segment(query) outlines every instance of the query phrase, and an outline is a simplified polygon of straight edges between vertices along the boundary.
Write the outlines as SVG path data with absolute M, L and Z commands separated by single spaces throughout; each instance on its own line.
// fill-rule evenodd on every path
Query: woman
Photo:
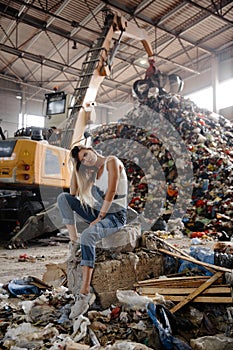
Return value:
M 88 309 L 91 298 L 90 287 L 95 260 L 95 251 L 96 243 L 105 237 L 118 231 L 126 222 L 127 194 L 127 176 L 123 164 L 117 157 L 113 156 L 104 157 L 91 148 L 82 145 L 74 147 L 71 151 L 71 158 L 73 165 L 73 170 L 71 180 L 70 193 L 61 193 L 58 197 L 58 206 L 64 223 L 68 230 L 71 243 L 75 244 L 79 236 L 76 226 L 74 216 L 74 211 L 90 225 L 80 235 L 81 250 L 82 282 L 79 294 L 74 305 L 71 310 L 70 318 L 76 318 L 81 314 L 85 313 Z

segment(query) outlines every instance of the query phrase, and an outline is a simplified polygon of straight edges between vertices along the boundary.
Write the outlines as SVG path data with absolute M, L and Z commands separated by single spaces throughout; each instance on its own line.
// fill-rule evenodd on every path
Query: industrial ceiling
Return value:
M 233 5 L 232 0 L 165 0 L 161 1 L 143 0 L 111 0 L 107 1 L 93 0 L 2 0 L 0 4 L 0 78 L 17 83 L 27 99 L 42 99 L 45 93 L 53 91 L 55 87 L 59 90 L 72 94 L 79 78 L 82 73 L 82 65 L 85 60 L 86 54 L 93 44 L 100 36 L 107 9 L 121 14 L 129 22 L 146 31 L 152 47 L 157 67 L 161 72 L 178 74 L 185 80 L 191 77 L 202 74 L 211 67 L 213 57 L 217 59 L 220 64 L 233 56 Z M 97 102 L 104 103 L 129 101 L 132 93 L 132 85 L 134 81 L 144 77 L 147 64 L 147 54 L 140 40 L 129 38 L 124 35 L 113 61 L 110 75 L 105 78 L 97 94 Z M 114 34 L 113 45 L 119 38 Z

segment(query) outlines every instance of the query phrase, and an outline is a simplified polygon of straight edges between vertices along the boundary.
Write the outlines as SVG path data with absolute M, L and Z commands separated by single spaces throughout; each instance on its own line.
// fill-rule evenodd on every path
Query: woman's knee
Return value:
M 63 192 L 59 194 L 57 198 L 57 200 L 58 206 L 62 205 L 66 200 L 67 203 L 67 199 L 70 195 L 70 194 L 66 192 Z
M 92 230 L 94 229 L 90 230 L 90 227 L 86 228 L 88 229 L 83 230 L 83 232 L 81 234 L 81 245 L 90 246 L 91 246 L 95 245 L 96 237 L 96 235 L 94 231 Z

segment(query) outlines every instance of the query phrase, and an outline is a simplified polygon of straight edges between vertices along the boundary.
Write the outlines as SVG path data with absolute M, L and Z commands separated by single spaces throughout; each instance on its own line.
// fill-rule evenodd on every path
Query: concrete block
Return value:
M 115 233 L 109 236 L 104 238 L 97 244 L 97 248 L 107 249 L 112 250 L 117 253 L 122 252 L 132 252 L 135 248 L 139 246 L 139 240 L 141 237 L 141 224 L 139 223 L 131 223 L 126 225 L 122 228 L 122 229 Z
M 114 259 L 96 263 L 92 280 L 92 286 L 99 300 L 102 307 L 106 308 L 117 302 L 116 293 L 117 290 L 121 290 L 134 289 L 134 285 L 137 281 L 155 277 L 158 277 L 164 273 L 163 264 L 163 256 L 154 252 L 153 253 L 147 253 L 141 250 L 136 253 L 120 254 L 118 260 Z

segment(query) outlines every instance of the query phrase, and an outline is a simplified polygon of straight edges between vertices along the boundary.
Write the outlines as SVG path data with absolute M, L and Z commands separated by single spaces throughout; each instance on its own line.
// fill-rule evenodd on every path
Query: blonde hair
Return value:
M 79 152 L 84 149 L 85 150 L 90 150 L 94 152 L 95 154 L 99 154 L 91 147 L 87 147 L 82 145 L 78 145 L 80 146 L 75 146 L 71 151 L 71 157 L 73 160 L 73 164 L 75 168 L 76 172 L 76 176 L 78 189 L 78 192 L 81 204 L 84 206 L 87 204 L 92 207 L 93 207 L 96 201 L 95 200 L 91 192 L 93 184 L 94 184 L 98 168 L 83 165 L 79 159 Z

